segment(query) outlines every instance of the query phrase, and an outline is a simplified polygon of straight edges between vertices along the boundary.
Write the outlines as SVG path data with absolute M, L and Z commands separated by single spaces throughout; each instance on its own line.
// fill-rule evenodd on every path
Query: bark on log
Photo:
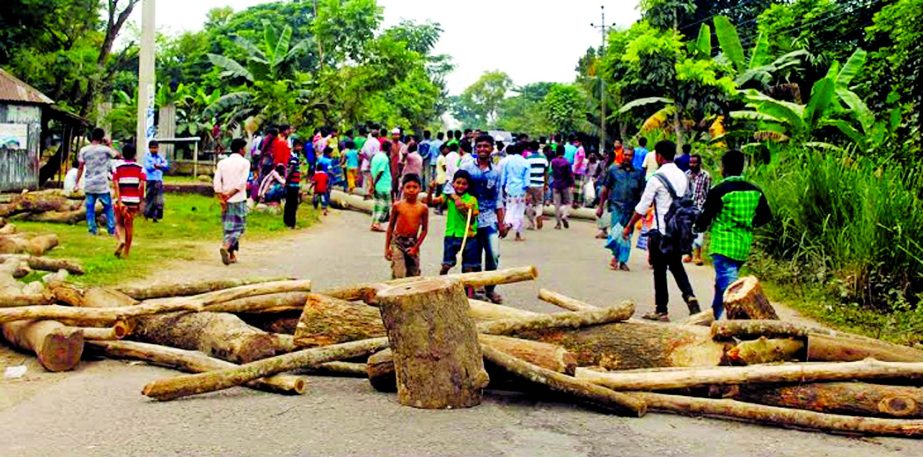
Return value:
M 60 195 L 56 195 L 39 192 L 30 192 L 28 193 L 16 196 L 8 203 L 4 204 L 0 204 L 0 217 L 6 218 L 13 215 L 23 213 L 43 213 L 51 211 L 66 212 L 80 209 L 84 204 L 78 200 L 72 200 Z
M 35 270 L 55 272 L 62 270 L 66 270 L 69 274 L 81 275 L 85 274 L 85 270 L 78 262 L 74 261 L 27 255 L 4 254 L 0 256 L 0 263 L 10 259 L 18 259 L 26 262 L 31 269 Z
M 707 310 L 694 314 L 679 322 L 680 324 L 687 325 L 697 325 L 708 326 L 712 325 L 715 321 L 714 313 L 712 309 L 707 309 Z M 738 322 L 736 321 L 729 321 L 732 322 Z
M 86 220 L 86 209 L 82 208 L 77 210 L 67 211 L 51 211 L 40 213 L 21 213 L 11 218 L 12 220 L 21 221 L 52 223 L 72 225 L 78 224 Z M 105 221 L 105 216 L 100 211 L 97 216 L 98 221 Z
M 642 417 L 646 412 L 646 405 L 644 401 L 625 394 L 597 386 L 587 382 L 532 364 L 485 344 L 482 349 L 485 358 L 508 372 L 529 382 L 545 386 L 551 390 L 573 397 L 580 401 L 604 408 L 619 414 L 637 417 Z
M 539 276 L 535 266 L 528 266 L 490 271 L 455 274 L 443 276 L 441 278 L 461 281 L 463 285 L 473 287 L 481 287 L 489 285 L 500 285 L 533 280 Z M 405 278 L 379 283 L 371 283 L 347 286 L 318 292 L 324 295 L 348 301 L 364 301 L 368 303 L 374 301 L 374 296 L 378 291 L 391 286 L 419 280 L 424 278 L 414 277 L 416 278 Z
M 464 287 L 460 281 L 444 279 L 423 279 L 401 285 L 396 285 L 377 293 L 376 298 L 394 357 L 398 400 L 401 405 L 424 409 L 467 408 L 481 404 L 483 390 L 489 382 L 484 366 L 474 321 L 468 314 L 469 305 Z
M 751 365 L 803 360 L 805 344 L 804 341 L 792 339 L 770 339 L 763 337 L 756 340 L 742 341 L 727 352 L 728 359 L 733 362 Z
M 209 356 L 236 363 L 245 363 L 274 356 L 277 341 L 269 334 L 249 325 L 233 314 L 208 312 L 198 313 L 178 313 L 140 318 L 133 334 L 133 338 L 145 342 L 191 350 L 197 350 Z
M 87 341 L 88 346 L 103 353 L 109 357 L 141 360 L 163 366 L 193 373 L 199 373 L 239 367 L 233 363 L 210 357 L 198 352 L 139 342 L 123 341 Z M 271 392 L 300 395 L 306 391 L 307 382 L 303 377 L 281 374 L 268 377 L 255 379 L 246 383 L 247 387 Z
M 271 333 L 293 335 L 296 331 L 297 324 L 300 321 L 301 311 L 295 312 L 288 312 L 276 314 L 267 314 L 263 313 L 255 314 L 249 314 L 243 313 L 237 315 L 249 324 L 264 331 Z
M 227 389 L 255 379 L 298 369 L 312 368 L 324 363 L 365 356 L 389 346 L 387 338 L 378 338 L 317 348 L 313 348 L 260 360 L 232 368 L 219 370 L 193 375 L 189 375 L 154 381 L 144 387 L 143 394 L 149 397 L 164 401 L 192 395 Z
M 824 431 L 829 433 L 873 435 L 909 437 L 923 437 L 923 420 L 906 420 L 845 416 L 746 403 L 733 400 L 720 400 L 642 392 L 627 394 L 645 402 L 649 409 L 686 415 L 703 416 L 732 419 L 761 424 L 770 424 L 787 428 Z
M 774 406 L 808 410 L 827 413 L 862 416 L 904 418 L 923 418 L 923 388 L 850 382 L 832 382 L 770 387 L 754 386 L 742 386 L 733 394 L 733 398 L 748 402 Z
M 776 320 L 723 320 L 711 323 L 711 334 L 713 338 L 725 340 L 736 338 L 741 339 L 750 339 L 762 337 L 773 338 L 785 338 L 790 337 L 795 338 L 807 336 L 811 329 L 807 327 L 793 323 Z
M 18 233 L 18 230 L 14 224 L 10 223 L 11 224 L 4 224 L 0 230 L 0 236 L 7 235 L 12 235 Z
M 76 307 L 89 308 L 99 308 L 128 307 L 138 305 L 138 301 L 120 292 L 108 288 L 92 286 L 88 286 L 67 282 L 52 282 L 47 286 L 57 301 L 63 303 Z
M 753 366 L 698 368 L 611 372 L 607 373 L 578 368 L 575 376 L 616 390 L 667 390 L 710 386 L 715 385 L 735 385 L 761 383 L 807 382 L 884 379 L 923 379 L 923 363 L 885 362 L 870 359 L 856 362 L 814 363 L 803 363 L 776 365 L 757 365 Z
M 538 313 L 502 305 L 498 305 L 480 300 L 470 299 L 468 301 L 470 307 L 469 314 L 475 321 L 486 321 L 513 318 L 520 318 L 534 316 L 538 315 Z
M 576 359 L 573 354 L 556 345 L 514 338 L 481 334 L 478 338 L 481 345 L 487 345 L 532 364 L 553 371 L 571 376 L 576 372 Z M 396 388 L 395 370 L 393 360 L 393 355 L 390 349 L 386 349 L 370 356 L 367 363 L 367 374 L 372 387 L 382 392 L 394 392 Z M 501 380 L 505 373 L 497 373 L 490 365 L 486 366 L 492 385 Z
M 0 308 L 0 324 L 20 320 L 55 320 L 66 321 L 67 325 L 84 326 L 103 326 L 110 325 L 121 319 L 179 311 L 202 311 L 202 306 L 194 303 L 151 303 L 125 307 L 103 308 L 76 308 L 68 306 L 49 305 L 41 306 L 30 306 L 11 308 Z
M 79 363 L 84 347 L 84 338 L 82 332 L 78 329 L 69 328 L 58 322 L 49 320 L 38 321 L 31 320 L 27 321 L 17 321 L 3 324 L 0 328 L 5 339 L 18 348 L 34 352 L 42 366 L 49 371 L 56 372 L 72 370 Z
M 541 300 L 571 311 L 590 311 L 600 309 L 598 307 L 547 289 L 543 288 L 539 290 L 538 298 Z
M 729 286 L 724 295 L 724 308 L 727 319 L 779 319 L 769 300 L 764 294 L 757 278 L 753 276 L 747 276 L 737 280 Z
M 51 304 L 53 301 L 53 297 L 49 294 L 44 293 L 40 294 L 29 294 L 19 293 L 17 294 L 0 294 L 0 308 L 10 308 L 28 306 L 39 306 Z
M 379 310 L 368 305 L 353 303 L 324 295 L 312 293 L 307 296 L 301 317 L 295 331 L 295 343 L 302 347 L 314 347 L 372 338 L 384 337 L 386 333 Z
M 325 375 L 332 375 L 365 378 L 368 376 L 367 363 L 341 362 L 328 362 L 310 370 L 318 374 Z
M 188 301 L 202 304 L 208 308 L 220 309 L 219 305 L 223 303 L 250 297 L 264 295 L 294 292 L 310 292 L 311 288 L 311 280 L 284 280 L 278 281 L 266 282 L 223 289 L 188 297 L 180 297 L 169 299 L 169 301 L 178 302 Z
M 282 281 L 292 278 L 245 278 L 241 279 L 224 279 L 165 282 L 142 286 L 117 286 L 115 289 L 138 300 L 143 300 L 159 298 L 197 295 L 219 290 L 262 283 Z
M 262 313 L 273 314 L 294 311 L 300 312 L 304 308 L 309 292 L 285 292 L 241 298 L 211 305 L 206 307 L 207 311 L 236 313 L 248 313 L 253 314 Z
M 634 304 L 630 302 L 625 302 L 619 305 L 609 308 L 603 308 L 591 311 L 573 312 L 566 312 L 551 314 L 543 314 L 522 318 L 507 319 L 485 322 L 478 325 L 478 332 L 487 334 L 500 335 L 513 335 L 521 332 L 538 331 L 553 328 L 559 329 L 570 328 L 578 328 L 624 321 L 630 318 L 634 312 Z

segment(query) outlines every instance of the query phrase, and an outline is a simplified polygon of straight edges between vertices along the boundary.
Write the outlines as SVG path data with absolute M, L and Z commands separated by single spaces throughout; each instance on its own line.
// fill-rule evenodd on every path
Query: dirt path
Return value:
M 483 406 L 463 411 L 423 411 L 398 406 L 393 395 L 376 394 L 364 380 L 313 377 L 307 396 L 287 397 L 237 389 L 166 403 L 150 402 L 139 394 L 144 383 L 175 373 L 166 369 L 108 361 L 82 364 L 78 372 L 48 378 L 0 381 L 0 456 L 204 455 L 457 456 L 714 456 L 827 456 L 846 457 L 923 455 L 923 443 L 893 439 L 853 439 L 712 420 L 653 414 L 641 420 L 614 417 L 565 404 L 542 402 L 524 396 L 489 394 Z M 383 237 L 367 231 L 367 216 L 354 213 L 334 213 L 320 226 L 278 241 L 245 244 L 241 264 L 224 268 L 215 256 L 196 264 L 166 265 L 159 276 L 165 280 L 193 275 L 201 277 L 288 275 L 315 280 L 317 289 L 389 276 L 389 267 L 382 257 Z M 627 298 L 636 301 L 640 313 L 652 309 L 652 280 L 641 253 L 635 252 L 629 273 L 617 273 L 606 270 L 607 254 L 592 236 L 595 229 L 591 224 L 575 223 L 570 231 L 529 232 L 527 243 L 502 242 L 501 266 L 534 264 L 540 269 L 540 285 L 602 306 Z M 505 286 L 501 290 L 510 305 L 537 311 L 555 310 L 535 298 L 539 283 Z M 441 258 L 442 218 L 435 218 L 432 236 L 423 249 L 424 272 L 434 273 Z M 689 267 L 690 277 L 703 305 L 711 300 L 712 271 L 706 267 Z M 670 309 L 675 318 L 685 317 L 686 310 L 674 288 Z

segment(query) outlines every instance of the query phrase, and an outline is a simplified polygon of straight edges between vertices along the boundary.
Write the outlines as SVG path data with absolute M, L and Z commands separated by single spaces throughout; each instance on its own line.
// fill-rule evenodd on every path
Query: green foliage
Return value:
M 495 122 L 499 108 L 506 95 L 513 87 L 512 81 L 507 74 L 499 71 L 490 71 L 483 74 L 478 80 L 463 91 L 457 102 L 460 108 L 455 111 L 460 116 L 469 117 L 463 121 L 468 121 L 465 125 L 473 128 L 491 125 Z
M 555 132 L 568 132 L 585 131 L 589 126 L 585 118 L 587 100 L 581 90 L 576 85 L 554 84 L 542 102 L 542 111 Z

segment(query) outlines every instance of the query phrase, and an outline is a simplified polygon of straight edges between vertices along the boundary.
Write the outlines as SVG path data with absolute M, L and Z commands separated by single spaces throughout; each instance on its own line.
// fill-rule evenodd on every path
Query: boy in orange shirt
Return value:
M 392 279 L 421 276 L 420 263 L 420 248 L 427 234 L 428 228 L 428 207 L 422 202 L 418 200 L 418 196 L 422 189 L 422 184 L 420 176 L 415 174 L 408 174 L 403 177 L 402 184 L 402 199 L 395 203 L 392 208 L 385 244 L 385 259 L 392 262 Z

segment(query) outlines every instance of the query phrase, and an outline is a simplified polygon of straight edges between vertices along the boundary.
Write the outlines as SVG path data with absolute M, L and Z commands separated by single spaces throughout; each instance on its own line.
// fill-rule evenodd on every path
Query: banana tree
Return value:
M 208 54 L 209 60 L 222 70 L 221 77 L 242 82 L 238 90 L 224 95 L 210 105 L 205 111 L 206 116 L 222 118 L 226 123 L 238 123 L 248 118 L 277 118 L 285 121 L 297 107 L 297 100 L 309 94 L 301 88 L 306 81 L 297 72 L 298 57 L 309 50 L 309 40 L 302 40 L 294 44 L 291 43 L 292 29 L 289 25 L 280 32 L 267 21 L 263 21 L 264 33 L 262 42 L 258 45 L 239 36 L 234 37 L 235 44 L 246 52 L 246 61 L 242 63 L 223 55 Z
M 734 80 L 738 87 L 757 85 L 761 89 L 766 90 L 770 88 L 774 80 L 781 76 L 787 77 L 789 72 L 799 69 L 804 60 L 811 55 L 805 50 L 796 50 L 775 58 L 770 54 L 770 47 L 768 38 L 764 33 L 759 34 L 749 57 L 746 55 L 736 28 L 726 16 L 715 16 L 713 20 L 716 35 L 722 52 L 720 57 L 729 61 L 735 73 Z M 707 25 L 703 24 L 696 42 L 696 49 L 710 56 L 712 47 L 711 40 L 711 32 Z

